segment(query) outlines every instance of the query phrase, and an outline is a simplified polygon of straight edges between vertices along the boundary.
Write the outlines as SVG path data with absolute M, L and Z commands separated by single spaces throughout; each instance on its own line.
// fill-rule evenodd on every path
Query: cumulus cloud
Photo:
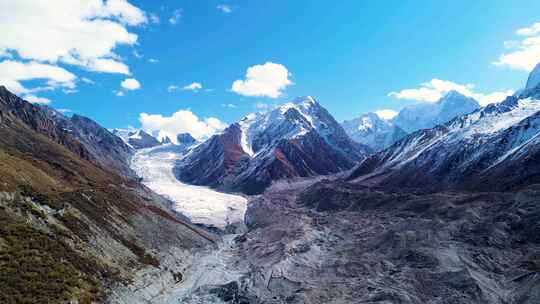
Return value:
M 129 69 L 113 51 L 117 45 L 134 45 L 137 41 L 137 35 L 129 32 L 126 27 L 141 25 L 148 21 L 145 13 L 125 0 L 111 0 L 107 1 L 85 0 L 76 1 L 68 0 L 55 0 L 53 6 L 49 0 L 20 0 L 16 1 L 0 1 L 0 53 L 11 51 L 16 52 L 21 58 L 26 59 L 52 63 L 61 62 L 74 65 L 78 65 L 92 71 L 129 74 Z
M 221 5 L 217 5 L 216 8 L 224 13 L 228 14 L 232 12 L 232 8 L 228 5 L 224 4 L 219 4 Z
M 34 104 L 42 104 L 47 105 L 45 104 L 49 104 L 52 102 L 48 99 L 43 97 L 38 97 L 34 95 L 25 95 L 24 98 L 27 101 Z
M 518 40 L 508 41 L 504 42 L 505 47 L 509 49 L 509 51 L 499 56 L 499 57 L 493 64 L 519 70 L 532 71 L 536 64 L 540 63 L 540 23 L 535 23 L 529 27 L 518 29 L 515 33 L 520 36 Z
M 389 109 L 382 109 L 374 112 L 380 117 L 380 118 L 385 120 L 389 120 L 393 118 L 398 115 L 399 112 Z
M 398 99 L 402 99 L 429 102 L 436 102 L 447 93 L 451 91 L 456 91 L 465 96 L 474 98 L 483 106 L 489 104 L 503 101 L 505 97 L 514 94 L 512 90 L 497 91 L 485 94 L 476 92 L 474 90 L 474 85 L 470 84 L 459 84 L 451 81 L 441 80 L 435 78 L 428 82 L 422 83 L 419 88 L 406 89 L 396 92 L 389 93 L 388 96 L 394 97 Z
M 202 89 L 202 84 L 197 82 L 193 82 L 195 83 L 192 83 L 183 87 L 182 89 L 185 90 L 192 91 L 196 91 Z
M 188 110 L 180 110 L 169 116 L 164 116 L 160 114 L 154 114 L 140 113 L 139 118 L 142 129 L 161 138 L 168 136 L 174 143 L 177 134 L 187 132 L 197 139 L 204 139 L 227 127 L 227 125 L 216 118 L 212 117 L 201 119 L 192 112 Z
M 127 90 L 136 90 L 140 88 L 141 87 L 140 82 L 133 78 L 128 78 L 121 82 L 121 87 Z
M 233 82 L 231 90 L 236 93 L 245 96 L 255 96 L 277 98 L 281 96 L 285 88 L 293 83 L 289 78 L 290 74 L 286 67 L 280 64 L 269 62 L 264 63 L 266 64 L 252 66 L 247 69 L 245 80 L 237 80 Z
M 51 102 L 50 100 L 42 97 L 34 96 L 35 93 L 43 91 L 49 91 L 61 88 L 67 91 L 72 91 L 75 87 L 76 76 L 63 68 L 57 66 L 35 62 L 29 62 L 25 63 L 16 61 L 6 60 L 0 63 L 0 84 L 5 86 L 14 93 L 20 95 L 29 102 L 47 104 Z M 28 88 L 23 85 L 23 81 L 38 80 L 44 83 L 41 87 Z
M 174 10 L 173 13 L 169 19 L 169 23 L 173 25 L 176 25 L 181 18 L 182 16 L 182 10 L 180 9 L 176 9 L 178 10 Z

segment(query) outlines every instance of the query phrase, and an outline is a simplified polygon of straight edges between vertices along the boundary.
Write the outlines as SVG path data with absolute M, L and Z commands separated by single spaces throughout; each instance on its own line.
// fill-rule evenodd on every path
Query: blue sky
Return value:
M 364 112 L 385 109 L 398 110 L 407 104 L 433 101 L 450 88 L 457 88 L 486 102 L 501 94 L 522 87 L 534 61 L 540 61 L 540 28 L 533 27 L 540 19 L 540 1 L 342 1 L 338 4 L 328 1 L 175 1 L 111 0 L 107 3 L 99 0 L 87 0 L 92 6 L 76 6 L 66 0 L 44 1 L 8 1 L 0 3 L 0 28 L 4 28 L 0 36 L 0 81 L 15 91 L 37 102 L 50 102 L 50 106 L 89 116 L 107 127 L 141 127 L 141 113 L 155 114 L 150 123 L 159 124 L 178 110 L 187 110 L 204 124 L 204 118 L 213 117 L 225 123 L 230 123 L 266 105 L 280 104 L 298 95 L 314 95 L 338 120 L 351 119 Z M 253 86 L 243 81 L 236 91 L 232 89 L 234 80 L 246 81 L 247 68 L 263 64 L 260 70 L 263 79 Z M 75 11 L 83 11 L 70 28 L 58 30 L 54 25 L 43 24 L 64 14 L 72 16 Z M 105 31 L 98 30 L 98 24 L 84 33 L 76 32 L 78 22 L 97 19 L 117 25 Z M 38 15 L 43 17 L 36 31 L 25 18 Z M 132 82 L 122 89 L 121 82 L 127 79 L 136 79 L 140 87 Z M 195 90 L 182 89 L 195 82 L 203 87 Z

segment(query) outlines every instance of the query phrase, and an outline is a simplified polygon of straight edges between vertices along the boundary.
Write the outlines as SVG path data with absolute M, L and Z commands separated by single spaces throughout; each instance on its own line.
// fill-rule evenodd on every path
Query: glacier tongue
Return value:
M 217 192 L 206 187 L 189 185 L 183 183 L 177 180 L 173 173 L 174 162 L 182 157 L 182 147 L 171 145 L 163 145 L 155 147 L 140 150 L 133 156 L 131 164 L 132 169 L 142 178 L 145 185 L 157 193 L 171 199 L 175 204 L 174 209 L 178 212 L 190 218 L 192 222 L 215 227 L 220 229 L 224 229 L 229 225 L 243 222 L 247 201 L 244 197 L 240 196 Z

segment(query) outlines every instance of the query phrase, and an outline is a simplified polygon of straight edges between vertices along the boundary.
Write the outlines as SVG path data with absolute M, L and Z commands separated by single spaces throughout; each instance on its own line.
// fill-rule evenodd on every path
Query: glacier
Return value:
M 142 183 L 155 192 L 169 199 L 174 202 L 174 210 L 186 216 L 194 223 L 213 227 L 224 230 L 227 226 L 242 223 L 246 209 L 247 199 L 242 196 L 218 192 L 206 187 L 185 184 L 177 180 L 173 173 L 174 163 L 182 158 L 185 147 L 172 144 L 166 144 L 155 147 L 138 150 L 132 158 L 131 163 L 131 167 L 142 179 Z

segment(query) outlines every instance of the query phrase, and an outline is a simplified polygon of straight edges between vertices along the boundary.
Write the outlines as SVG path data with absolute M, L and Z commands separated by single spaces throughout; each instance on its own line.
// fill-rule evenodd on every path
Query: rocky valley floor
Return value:
M 118 303 L 416 303 L 538 303 L 540 298 L 540 208 L 537 203 L 540 199 L 540 186 L 531 186 L 516 192 L 496 193 L 446 192 L 427 194 L 404 191 L 385 192 L 335 180 L 311 180 L 275 184 L 262 195 L 251 197 L 245 217 L 246 229 L 222 235 L 217 247 L 199 253 L 193 257 L 174 253 L 160 269 L 141 273 L 134 283 L 116 291 L 111 302 Z M 166 264 L 182 269 L 182 279 L 176 281 Z

